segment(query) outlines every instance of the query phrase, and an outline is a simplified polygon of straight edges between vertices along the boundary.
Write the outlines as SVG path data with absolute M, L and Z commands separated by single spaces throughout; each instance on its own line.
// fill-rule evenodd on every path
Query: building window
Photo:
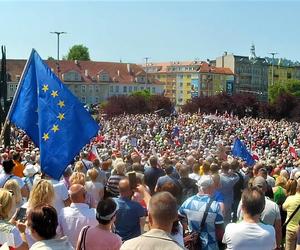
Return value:
M 99 86 L 95 86 L 95 92 L 98 93 L 99 91 Z
M 113 93 L 113 86 L 110 86 L 110 92 Z
M 132 92 L 132 86 L 129 86 L 128 89 L 129 92 Z
M 95 103 L 97 103 L 98 105 L 99 101 L 99 97 L 95 97 Z
M 10 84 L 10 92 L 13 93 L 14 91 L 14 85 L 12 84 Z
M 156 93 L 156 91 L 155 87 L 152 87 L 152 93 Z
M 123 86 L 123 93 L 127 93 L 127 86 Z
M 144 87 L 139 88 L 142 90 L 144 90 Z
M 81 92 L 84 93 L 86 92 L 86 87 L 87 86 L 83 85 L 81 87 Z
M 70 71 L 64 74 L 63 75 L 63 81 L 81 81 L 81 77 L 79 73 L 75 71 Z
M 81 97 L 81 99 L 82 103 L 86 103 L 86 97 L 82 96 L 84 97 Z
M 98 75 L 99 81 L 104 82 L 108 82 L 109 80 L 109 74 L 106 72 L 102 72 Z
M 119 93 L 119 86 L 117 86 L 119 85 L 115 86 L 115 92 L 118 93 Z
M 183 87 L 183 83 L 181 81 L 179 85 L 181 86 L 179 87 Z
M 138 90 L 137 86 L 134 86 L 134 91 L 137 91 Z
M 89 92 L 93 92 L 93 86 L 91 84 L 89 87 Z

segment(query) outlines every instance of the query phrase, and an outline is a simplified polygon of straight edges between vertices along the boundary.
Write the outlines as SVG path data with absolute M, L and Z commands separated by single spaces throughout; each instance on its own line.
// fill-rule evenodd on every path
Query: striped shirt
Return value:
M 208 203 L 211 198 L 207 195 L 201 195 L 197 194 L 189 198 L 183 203 L 179 209 L 179 214 L 187 218 L 188 222 L 189 230 L 194 231 L 201 232 L 200 237 L 202 244 L 202 249 L 209 250 L 215 250 L 219 249 L 216 237 L 215 230 L 215 224 L 223 224 L 223 218 L 220 207 L 218 202 L 214 201 L 211 203 L 205 223 L 201 231 L 200 228 L 201 223 L 206 207 Z
M 115 196 L 115 197 L 119 195 L 119 188 L 118 188 L 120 180 L 121 180 L 126 177 L 125 176 L 117 175 L 114 175 L 110 176 L 107 182 L 106 189 L 109 192 L 114 196 Z

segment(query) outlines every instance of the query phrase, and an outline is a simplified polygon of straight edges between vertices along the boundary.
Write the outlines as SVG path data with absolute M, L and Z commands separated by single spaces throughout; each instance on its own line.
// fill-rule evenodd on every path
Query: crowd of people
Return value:
M 0 148 L 0 242 L 3 249 L 92 249 L 114 250 L 119 249 L 205 249 L 209 250 L 228 249 L 281 249 L 294 250 L 300 247 L 300 159 L 300 127 L 298 123 L 251 118 L 247 117 L 240 119 L 226 113 L 221 115 L 199 114 L 181 114 L 171 117 L 161 117 L 155 114 L 123 115 L 109 119 L 99 118 L 101 128 L 98 135 L 80 153 L 66 169 L 60 180 L 55 180 L 43 173 L 39 160 L 39 151 L 24 132 L 12 126 L 10 148 Z M 237 137 L 246 145 L 256 162 L 250 167 L 245 160 L 232 156 L 232 146 Z

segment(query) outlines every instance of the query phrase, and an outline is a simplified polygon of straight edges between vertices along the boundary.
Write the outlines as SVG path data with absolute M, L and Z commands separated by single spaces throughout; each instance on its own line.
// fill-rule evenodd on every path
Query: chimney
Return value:
M 77 65 L 79 65 L 79 64 L 78 60 L 76 60 L 73 62 Z
M 84 73 L 86 78 L 87 76 L 88 78 L 88 69 L 85 69 Z
M 131 64 L 127 63 L 127 70 L 129 74 L 131 74 L 131 70 L 130 65 Z
M 224 51 L 224 56 L 227 56 L 228 52 L 227 54 L 227 51 Z
M 120 76 L 120 72 L 121 71 L 117 70 L 117 75 Z

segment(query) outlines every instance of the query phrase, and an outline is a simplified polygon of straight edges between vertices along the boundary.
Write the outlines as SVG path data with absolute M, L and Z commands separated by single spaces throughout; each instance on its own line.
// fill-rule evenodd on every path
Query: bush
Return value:
M 149 95 L 145 92 L 137 92 L 129 96 L 121 95 L 123 96 L 116 96 L 110 97 L 105 105 L 103 105 L 103 112 L 107 114 L 108 117 L 124 114 L 124 113 L 129 114 L 141 114 L 153 112 L 160 109 L 164 109 L 169 112 L 172 112 L 173 106 L 169 98 L 162 95 Z
M 296 97 L 292 95 L 285 92 L 281 92 L 272 104 L 267 103 L 258 101 L 254 95 L 248 94 L 236 94 L 232 96 L 229 96 L 225 94 L 221 94 L 219 95 L 206 97 L 202 96 L 194 98 L 182 107 L 182 111 L 186 113 L 195 113 L 200 109 L 202 113 L 215 113 L 217 109 L 218 113 L 226 113 L 224 112 L 232 113 L 240 117 L 247 116 L 257 117 L 271 119 L 285 119 L 293 121 L 300 121 L 300 100 Z

